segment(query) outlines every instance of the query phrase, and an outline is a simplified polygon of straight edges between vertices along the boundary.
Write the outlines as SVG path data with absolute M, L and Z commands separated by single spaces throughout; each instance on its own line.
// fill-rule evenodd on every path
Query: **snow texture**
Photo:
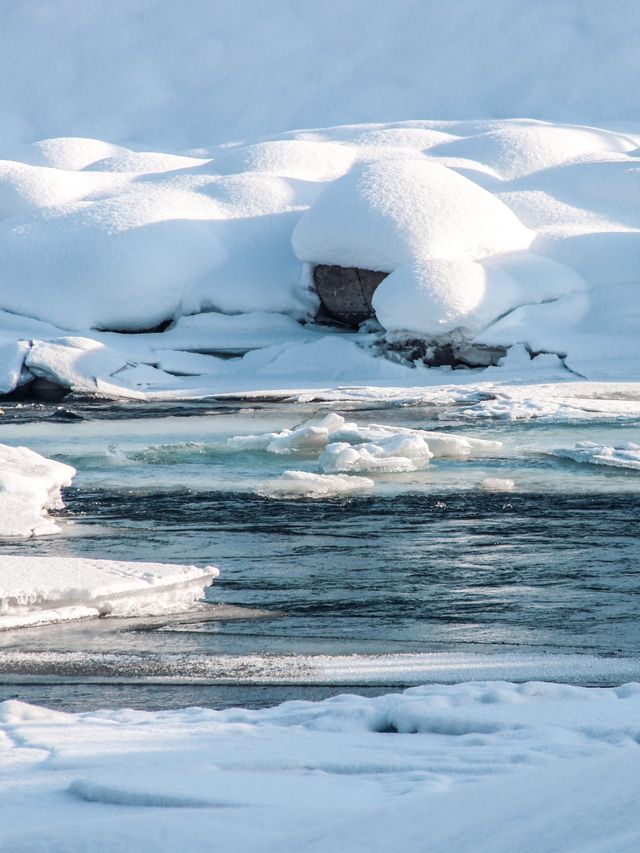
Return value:
M 0 444 L 0 538 L 21 538 L 54 533 L 59 530 L 58 524 L 47 513 L 47 509 L 58 509 L 63 507 L 61 488 L 70 485 L 76 471 L 72 466 L 46 458 L 25 447 L 13 447 Z
M 70 557 L 27 556 L 0 554 L 0 630 L 39 624 L 102 616 L 134 616 L 159 614 L 187 609 L 203 596 L 203 591 L 219 573 L 216 568 L 154 563 L 130 562 Z
M 386 359 L 384 342 L 412 338 L 447 340 L 557 354 L 572 374 L 593 379 L 635 378 L 640 368 L 639 315 L 640 219 L 636 202 L 640 129 L 625 131 L 516 119 L 473 122 L 419 121 L 289 132 L 273 138 L 208 148 L 206 156 L 142 151 L 89 139 L 51 139 L 13 149 L 0 164 L 0 343 L 2 392 L 40 375 L 77 391 L 145 399 L 145 395 L 194 397 L 243 390 L 287 390 L 348 385 L 425 386 L 443 380 L 440 372 Z M 319 262 L 377 269 L 390 273 L 374 294 L 374 307 L 384 330 L 350 334 L 310 324 L 318 306 L 309 267 Z
M 640 830 L 634 783 L 640 770 L 639 736 L 640 688 L 636 683 L 614 688 L 584 688 L 538 682 L 482 681 L 462 684 L 424 686 L 374 698 L 344 695 L 317 703 L 297 701 L 268 709 L 215 711 L 198 708 L 160 712 L 123 710 L 65 714 L 12 700 L 0 704 L 0 781 L 4 814 L 2 844 L 14 853 L 45 849 L 50 853 L 193 850 L 210 850 L 212 824 L 218 848 L 267 853 L 284 849 L 371 851 L 425 849 L 454 851 L 595 850 L 610 853 L 638 849 Z

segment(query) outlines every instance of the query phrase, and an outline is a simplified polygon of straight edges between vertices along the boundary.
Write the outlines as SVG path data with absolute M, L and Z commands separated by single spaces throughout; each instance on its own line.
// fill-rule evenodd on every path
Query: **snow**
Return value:
M 60 489 L 71 484 L 76 472 L 72 466 L 46 458 L 25 447 L 11 447 L 0 443 L 0 538 L 21 538 L 54 533 L 59 530 L 58 524 L 48 515 L 47 510 L 61 508 L 63 504 Z
M 415 471 L 425 467 L 433 456 L 425 439 L 417 434 L 407 436 L 402 434 L 381 439 L 377 442 L 367 442 L 354 446 L 344 442 L 335 442 L 328 444 L 319 460 L 319 464 L 326 473 L 347 472 L 367 472 L 390 473 Z
M 574 447 L 558 448 L 548 451 L 551 455 L 576 462 L 623 469 L 633 471 L 640 471 L 640 445 L 630 442 L 614 447 L 589 441 L 578 442 Z
M 32 4 L 13 4 L 5 10 L 0 58 L 2 137 L 8 144 L 71 136 L 98 139 L 91 152 L 92 161 L 121 156 L 121 147 L 134 142 L 151 150 L 173 150 L 269 135 L 293 128 L 404 120 L 432 116 L 443 119 L 498 118 L 521 116 L 591 125 L 599 121 L 624 122 L 640 113 L 634 24 L 637 12 L 634 0 L 613 0 L 605 14 L 598 0 L 573 0 L 542 6 L 497 0 L 489 6 L 481 0 L 456 0 L 455 5 L 409 1 L 392 9 L 382 0 L 328 0 L 320 7 L 286 3 L 268 10 L 260 0 L 246 0 L 240 8 L 224 0 L 192 0 L 188 16 L 161 0 L 130 0 L 125 7 L 109 8 L 76 0 L 60 0 L 54 9 Z M 66 139 L 61 146 L 42 145 L 30 158 L 38 164 L 55 153 L 65 165 L 83 163 L 87 156 Z M 552 135 L 538 134 L 535 143 L 545 161 L 558 151 L 578 154 L 590 135 L 574 134 L 570 146 L 556 143 Z M 499 153 L 502 138 L 490 139 L 476 155 Z
M 527 248 L 533 237 L 506 205 L 489 192 L 453 170 L 419 156 L 419 151 L 408 147 L 403 160 L 395 159 L 393 149 L 390 157 L 357 167 L 331 184 L 300 219 L 293 232 L 292 245 L 300 261 L 371 269 L 390 272 L 402 264 L 436 258 L 449 259 L 480 259 L 504 252 Z
M 195 708 L 167 712 L 107 711 L 67 714 L 11 701 L 0 704 L 0 730 L 2 807 L 12 819 L 3 821 L 3 844 L 13 851 L 96 851 L 209 849 L 214 808 L 216 844 L 222 849 L 273 851 L 289 848 L 321 851 L 419 849 L 428 838 L 430 848 L 456 851 L 575 850 L 623 851 L 638 847 L 640 828 L 633 799 L 640 758 L 637 743 L 640 688 L 636 683 L 614 688 L 585 688 L 538 682 L 479 681 L 462 684 L 424 686 L 373 698 L 344 695 L 316 703 L 297 701 L 262 710 L 233 709 L 217 711 Z
M 374 483 L 370 478 L 355 476 L 348 476 L 340 474 L 331 475 L 291 470 L 283 473 L 280 477 L 260 483 L 257 487 L 256 491 L 258 495 L 269 498 L 286 499 L 306 498 L 319 499 L 338 497 L 346 497 L 352 495 L 365 493 L 374 489 Z
M 220 573 L 213 567 L 200 568 L 191 566 L 70 557 L 26 556 L 2 554 L 0 558 L 0 631 L 32 625 L 111 615 L 125 617 L 159 614 L 187 609 L 203 596 L 204 589 Z
M 0 342 L 4 355 L 0 386 L 5 392 L 39 375 L 75 390 L 115 397 L 199 397 L 232 391 L 292 390 L 349 385 L 425 386 L 446 381 L 442 371 L 388 356 L 388 344 L 407 338 L 456 341 L 559 355 L 559 368 L 593 380 L 634 378 L 640 366 L 637 319 L 640 220 L 635 202 L 640 133 L 520 119 L 473 121 L 429 120 L 287 132 L 278 137 L 209 147 L 206 154 L 141 151 L 85 138 L 48 140 L 22 145 L 0 163 L 0 275 L 4 283 L 0 301 Z M 381 328 L 371 325 L 357 334 L 314 325 L 319 300 L 312 287 L 311 265 L 322 262 L 389 271 L 373 298 Z

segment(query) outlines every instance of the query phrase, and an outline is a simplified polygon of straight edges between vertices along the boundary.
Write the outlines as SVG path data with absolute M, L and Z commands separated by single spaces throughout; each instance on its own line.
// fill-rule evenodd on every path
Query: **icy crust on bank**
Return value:
M 558 448 L 548 451 L 549 455 L 581 463 L 617 468 L 640 472 L 640 445 L 630 442 L 614 447 L 587 441 L 577 443 L 574 447 L 564 448 Z
M 220 572 L 212 566 L 202 568 L 182 565 L 103 560 L 69 557 L 0 555 L 0 630 L 39 624 L 103 616 L 127 617 L 160 614 L 188 609 L 203 596 L 204 590 Z
M 640 374 L 639 311 L 640 215 L 638 203 L 640 128 L 623 132 L 521 119 L 492 121 L 418 121 L 300 131 L 183 154 L 138 151 L 90 139 L 50 139 L 8 151 L 0 162 L 0 335 L 0 394 L 39 376 L 73 389 L 112 397 L 151 394 L 201 396 L 239 389 L 289 389 L 352 384 L 426 385 L 441 380 L 440 373 L 385 359 L 386 344 L 414 338 L 497 347 L 527 346 L 529 353 L 557 353 L 571 371 L 589 379 L 636 377 Z M 346 334 L 310 324 L 318 307 L 309 267 L 318 263 L 358 266 L 390 273 L 373 296 L 383 333 Z M 131 336 L 119 332 L 150 330 L 169 322 L 167 330 Z
M 56 533 L 60 528 L 53 518 L 48 515 L 47 509 L 58 509 L 64 506 L 60 491 L 62 487 L 70 485 L 76 472 L 72 466 L 46 458 L 25 447 L 16 447 L 0 444 L 0 538 L 21 538 Z
M 16 853 L 37 849 L 43 836 L 51 853 L 82 851 L 203 849 L 215 808 L 216 843 L 221 849 L 281 851 L 283 837 L 291 849 L 377 851 L 420 849 L 427 838 L 430 850 L 503 852 L 534 849 L 619 851 L 636 849 L 640 841 L 640 822 L 635 804 L 635 781 L 640 770 L 639 731 L 640 685 L 628 684 L 613 688 L 585 688 L 538 682 L 483 681 L 425 686 L 371 698 L 345 694 L 320 702 L 295 701 L 259 711 L 240 708 L 218 711 L 199 708 L 159 712 L 109 710 L 70 715 L 10 700 L 0 704 L 0 751 L 3 774 L 3 804 L 12 817 L 3 828 L 3 842 Z M 577 819 L 566 822 L 569 810 Z

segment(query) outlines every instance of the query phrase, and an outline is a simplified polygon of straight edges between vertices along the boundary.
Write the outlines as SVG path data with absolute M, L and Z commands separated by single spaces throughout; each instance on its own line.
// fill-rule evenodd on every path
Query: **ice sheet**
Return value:
M 125 616 L 151 615 L 186 609 L 203 596 L 203 591 L 219 573 L 216 568 L 154 563 L 116 561 L 73 557 L 26 556 L 3 554 L 0 558 L 0 630 L 38 624 L 112 615 Z

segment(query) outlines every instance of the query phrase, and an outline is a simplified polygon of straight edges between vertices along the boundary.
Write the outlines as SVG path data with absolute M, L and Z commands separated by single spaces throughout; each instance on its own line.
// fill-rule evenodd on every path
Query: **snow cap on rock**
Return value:
M 478 260 L 495 254 L 527 248 L 533 236 L 502 201 L 475 183 L 450 169 L 424 159 L 409 158 L 401 160 L 383 160 L 358 166 L 328 186 L 297 224 L 292 237 L 293 248 L 298 258 L 305 262 L 330 264 L 391 272 L 402 264 L 436 258 Z

